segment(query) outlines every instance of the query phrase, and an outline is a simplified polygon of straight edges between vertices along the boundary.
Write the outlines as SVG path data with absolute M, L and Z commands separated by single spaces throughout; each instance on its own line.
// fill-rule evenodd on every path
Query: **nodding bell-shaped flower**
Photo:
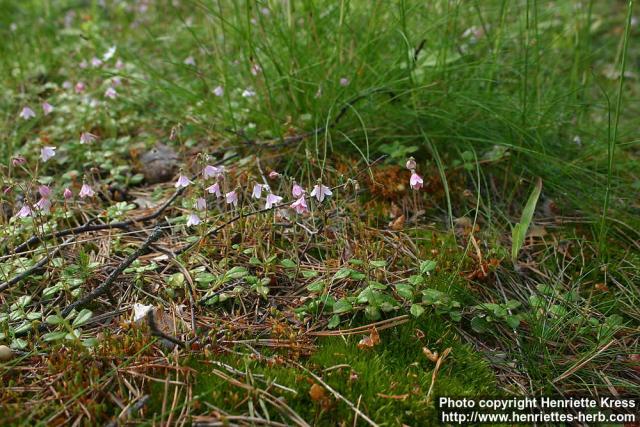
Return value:
M 268 176 L 271 179 L 276 179 L 281 176 L 280 175 L 277 171 L 271 171 Z
M 42 103 L 42 109 L 45 116 L 50 114 L 53 110 L 53 106 L 47 102 L 46 101 Z
M 224 94 L 224 89 L 222 86 L 218 86 L 213 89 L 213 94 L 218 97 L 222 97 Z
M 234 206 L 237 206 L 238 202 L 238 196 L 236 190 L 234 190 L 225 194 L 225 199 L 227 204 L 230 204 Z
M 22 119 L 26 120 L 36 117 L 36 115 L 35 113 L 30 107 L 26 106 L 24 106 L 19 115 Z
M 94 56 L 91 60 L 91 63 L 92 67 L 96 68 L 100 67 L 103 63 L 99 58 L 95 57 Z
M 117 93 L 115 89 L 112 87 L 108 87 L 105 92 L 104 95 L 105 97 L 110 99 L 114 99 L 117 97 Z
M 40 156 L 43 162 L 47 162 L 50 158 L 54 157 L 56 153 L 56 151 L 55 153 L 56 147 L 50 146 L 46 146 L 42 148 L 41 149 L 41 156 Z
M 32 215 L 32 211 L 30 207 L 29 206 L 25 204 L 26 205 L 23 205 L 21 209 L 17 212 L 16 217 L 20 218 L 24 218 Z
M 203 169 L 202 172 L 203 178 L 206 179 L 214 177 L 221 177 L 224 172 L 224 168 L 222 167 L 218 167 L 210 165 L 206 165 Z
M 64 192 L 63 190 L 63 195 L 64 199 L 68 200 L 72 198 L 73 198 L 73 194 L 71 190 L 69 188 L 65 188 Z
M 16 167 L 22 165 L 26 163 L 26 159 L 22 156 L 14 156 L 16 157 L 12 157 L 11 160 L 12 166 Z
M 418 190 L 423 187 L 423 180 L 421 176 L 419 175 L 414 171 L 412 171 L 412 174 L 410 178 L 410 185 L 412 189 L 417 190 Z
M 327 196 L 331 196 L 332 194 L 331 190 L 327 187 L 320 183 L 315 185 L 311 193 L 311 196 L 316 198 L 319 202 L 322 202 Z
M 88 184 L 84 183 L 81 188 L 79 193 L 79 197 L 82 198 L 89 197 L 93 197 L 95 194 L 94 190 Z
M 182 188 L 186 187 L 192 183 L 192 181 L 187 177 L 181 174 L 180 174 L 174 186 L 176 187 L 174 188 Z
M 79 94 L 85 91 L 86 87 L 84 83 L 82 82 L 77 82 L 74 88 L 75 92 L 78 94 Z
M 269 193 L 266 198 L 265 209 L 270 209 L 275 205 L 279 204 L 282 200 L 283 198 L 272 193 Z
M 97 136 L 89 132 L 82 132 L 80 136 L 80 144 L 88 144 L 93 142 L 97 140 Z
M 48 199 L 50 197 L 51 193 L 51 188 L 45 185 L 41 185 L 38 189 L 38 192 L 42 198 Z
M 211 194 L 215 194 L 217 198 L 221 197 L 222 195 L 219 183 L 216 182 L 216 183 L 206 188 L 206 191 Z
M 406 168 L 412 171 L 414 171 L 416 168 L 417 167 L 415 159 L 412 157 L 411 157 L 407 160 L 406 164 Z
M 300 198 L 305 192 L 304 188 L 294 182 L 293 186 L 292 187 L 292 196 L 295 198 Z
M 291 204 L 291 208 L 295 209 L 295 210 L 298 214 L 302 214 L 308 211 L 308 208 L 304 195 L 297 200 Z
M 206 210 L 207 206 L 206 201 L 204 198 L 200 197 L 198 199 L 197 197 L 195 204 L 195 208 L 200 211 Z
M 44 213 L 49 213 L 52 204 L 50 200 L 47 198 L 42 197 L 34 206 L 36 208 Z
M 198 215 L 194 213 L 192 213 L 188 216 L 186 225 L 189 227 L 193 226 L 198 225 L 202 222 L 201 221 Z
M 253 188 L 252 193 L 252 197 L 256 199 L 260 199 L 261 198 L 261 194 L 263 189 L 263 185 L 256 183 Z

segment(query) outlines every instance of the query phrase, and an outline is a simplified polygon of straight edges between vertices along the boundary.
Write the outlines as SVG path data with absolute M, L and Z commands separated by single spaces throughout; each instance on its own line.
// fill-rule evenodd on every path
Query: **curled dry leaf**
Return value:
M 424 346 L 422 350 L 425 355 L 430 361 L 435 363 L 438 361 L 439 357 L 439 353 L 436 351 L 437 352 L 432 352 L 431 350 Z
M 389 223 L 389 226 L 392 230 L 397 231 L 401 231 L 404 227 L 405 221 L 406 219 L 404 215 L 401 215 Z
M 372 348 L 380 343 L 380 339 L 379 334 L 376 328 L 372 327 L 370 330 L 370 336 L 364 336 L 356 346 L 360 349 Z

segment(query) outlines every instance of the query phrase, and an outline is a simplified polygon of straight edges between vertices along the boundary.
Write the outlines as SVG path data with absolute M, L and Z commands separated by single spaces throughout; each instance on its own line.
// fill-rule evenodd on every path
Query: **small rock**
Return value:
M 14 355 L 12 350 L 7 346 L 5 345 L 0 345 L 0 362 L 4 362 L 8 361 L 12 359 Z
M 145 153 L 140 158 L 140 169 L 144 176 L 147 183 L 151 184 L 170 181 L 173 178 L 177 169 L 179 156 L 171 147 L 161 143 L 157 143 L 154 147 Z

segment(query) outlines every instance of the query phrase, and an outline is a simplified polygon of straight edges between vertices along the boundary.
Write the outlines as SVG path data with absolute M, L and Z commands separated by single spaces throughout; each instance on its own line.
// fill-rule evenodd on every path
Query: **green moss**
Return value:
M 477 396 L 491 394 L 495 391 L 495 378 L 484 359 L 466 344 L 461 343 L 458 337 L 447 325 L 433 319 L 426 319 L 421 322 L 412 322 L 380 333 L 381 343 L 372 349 L 358 349 L 357 344 L 361 336 L 323 338 L 318 343 L 318 349 L 312 356 L 300 362 L 308 369 L 312 371 L 352 403 L 357 404 L 364 413 L 381 425 L 417 424 L 436 420 L 437 413 L 434 408 L 435 395 L 444 394 L 451 396 Z M 235 375 L 238 380 L 245 382 L 252 376 L 255 386 L 264 389 L 272 382 L 296 390 L 295 394 L 272 386 L 269 391 L 276 396 L 283 397 L 288 405 L 310 423 L 321 425 L 335 425 L 336 419 L 353 423 L 354 412 L 344 402 L 337 400 L 326 391 L 327 401 L 312 399 L 309 392 L 315 381 L 307 372 L 295 366 L 269 363 L 246 357 L 223 355 L 214 359 L 247 373 L 246 377 Z M 211 372 L 216 367 L 204 360 L 194 360 L 192 364 L 198 371 L 195 379 L 194 396 L 232 414 L 248 412 L 247 390 L 235 387 Z M 431 398 L 426 400 L 435 364 L 427 359 L 422 350 L 424 346 L 440 352 L 449 347 L 453 348 L 439 370 Z M 153 394 L 157 404 L 161 401 L 161 386 Z M 261 408 L 254 393 L 251 400 L 256 408 Z M 267 406 L 272 418 L 278 411 Z M 265 411 L 257 409 L 263 416 Z

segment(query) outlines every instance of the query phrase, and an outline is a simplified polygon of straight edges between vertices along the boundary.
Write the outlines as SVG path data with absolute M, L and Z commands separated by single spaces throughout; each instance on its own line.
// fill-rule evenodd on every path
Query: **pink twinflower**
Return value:
M 21 209 L 17 212 L 16 217 L 20 218 L 24 218 L 32 215 L 32 211 L 30 207 L 29 206 L 25 204 L 26 205 L 23 205 Z
M 311 192 L 311 196 L 316 198 L 319 202 L 322 202 L 325 198 L 327 196 L 331 196 L 332 194 L 331 190 L 327 187 L 321 184 L 316 184 Z
M 94 190 L 86 183 L 82 185 L 82 186 L 79 193 L 79 197 L 82 198 L 89 197 L 93 197 L 95 194 Z
M 300 198 L 305 192 L 304 188 L 294 182 L 292 189 L 292 196 L 295 198 Z
M 14 167 L 16 167 L 26 163 L 26 159 L 22 156 L 16 156 L 11 158 L 11 162 Z
M 195 204 L 195 208 L 200 211 L 206 210 L 207 206 L 206 200 L 202 197 L 198 197 L 200 198 L 197 198 Z
M 206 188 L 206 191 L 211 194 L 215 194 L 218 198 L 222 196 L 219 183 L 216 182 L 216 183 Z
M 50 200 L 47 198 L 42 197 L 35 205 L 34 205 L 37 209 L 42 211 L 44 213 L 49 213 L 52 204 Z
M 411 176 L 410 179 L 410 185 L 412 189 L 417 190 L 418 190 L 423 187 L 423 180 L 421 176 L 419 175 L 414 171 Z
M 97 138 L 97 136 L 89 132 L 82 132 L 80 136 L 80 143 L 82 144 L 86 144 L 94 142 Z
M 47 162 L 50 158 L 54 157 L 56 153 L 55 154 L 56 147 L 50 146 L 46 146 L 42 148 L 41 149 L 41 158 L 43 162 Z
M 237 206 L 238 202 L 238 196 L 236 191 L 234 190 L 225 194 L 226 203 L 229 204 L 233 204 L 231 205 Z
M 217 177 L 221 177 L 224 172 L 224 168 L 222 167 L 218 167 L 210 165 L 206 165 L 203 169 L 202 172 L 203 178 L 208 179 L 208 178 Z
M 406 164 L 406 168 L 412 171 L 414 171 L 416 168 L 417 167 L 415 159 L 412 157 L 411 157 L 407 160 Z
M 299 214 L 301 214 L 308 211 L 308 207 L 306 203 L 305 197 L 303 196 L 291 204 L 291 208 L 295 209 L 295 211 Z
M 53 110 L 53 106 L 49 103 L 45 101 L 45 102 L 42 103 L 42 109 L 45 116 L 50 114 Z
M 252 195 L 252 197 L 256 199 L 260 199 L 261 198 L 261 194 L 263 189 L 263 185 L 256 183 L 253 188 Z
M 272 193 L 269 193 L 266 198 L 265 209 L 270 209 L 275 205 L 279 204 L 282 200 L 283 198 Z
M 198 215 L 194 213 L 190 213 L 187 219 L 187 223 L 186 224 L 188 227 L 198 225 L 202 222 L 201 221 Z
M 175 188 L 182 188 L 186 187 L 192 183 L 192 181 L 187 177 L 181 174 L 180 174 L 175 184 Z
M 117 97 L 117 93 L 115 89 L 111 86 L 107 88 L 104 94 L 105 97 L 110 99 L 114 99 Z
M 51 188 L 46 185 L 40 185 L 38 189 L 38 193 L 39 193 L 41 197 L 46 199 L 50 198 L 51 194 Z
M 26 120 L 36 117 L 36 115 L 34 111 L 28 106 L 24 106 L 19 115 L 22 119 Z

